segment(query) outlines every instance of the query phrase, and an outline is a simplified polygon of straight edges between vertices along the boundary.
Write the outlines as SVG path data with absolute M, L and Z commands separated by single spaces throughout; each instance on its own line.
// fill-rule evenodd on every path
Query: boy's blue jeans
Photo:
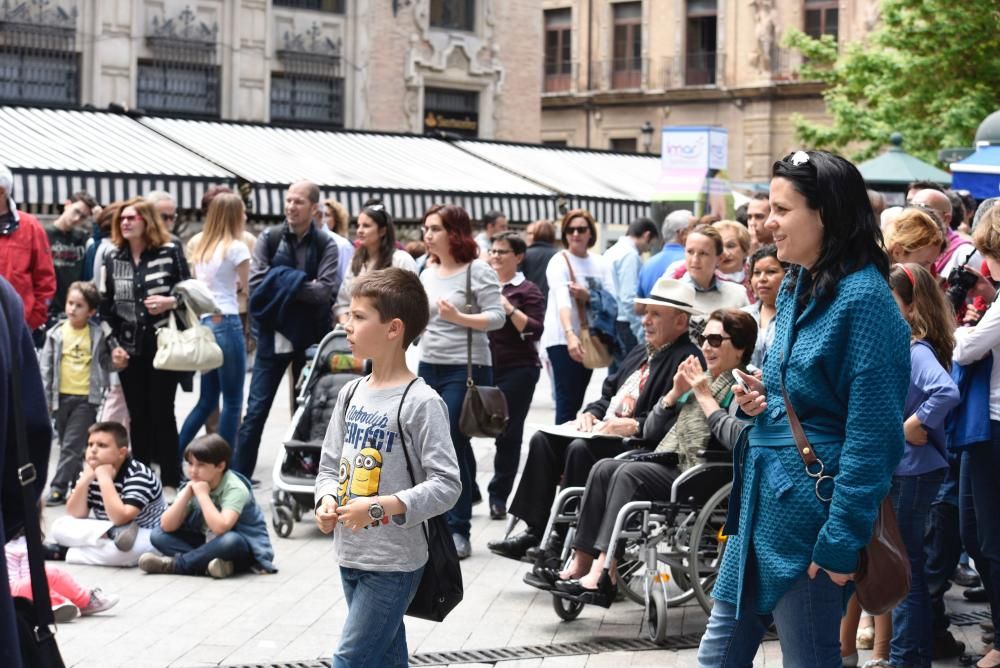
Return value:
M 248 571 L 253 561 L 249 544 L 240 534 L 230 531 L 207 542 L 203 533 L 183 527 L 173 532 L 167 532 L 158 526 L 152 532 L 151 541 L 154 547 L 165 556 L 174 557 L 174 565 L 175 573 L 201 575 L 205 574 L 209 562 L 217 558 L 234 562 L 235 571 Z
M 222 406 L 218 426 L 218 433 L 235 452 L 237 433 L 241 415 L 246 369 L 246 351 L 242 324 L 238 315 L 223 315 L 217 324 L 212 317 L 205 318 L 202 323 L 211 328 L 223 354 L 222 367 L 202 373 L 199 399 L 181 428 L 179 439 L 180 456 L 183 460 L 183 451 L 194 438 L 212 412 L 217 409 L 220 391 L 222 395 Z
M 348 614 L 339 645 L 333 657 L 332 668 L 406 668 L 408 664 L 408 655 L 403 616 L 418 588 L 424 566 L 412 572 L 378 572 L 341 567 L 342 586 L 348 605 Z

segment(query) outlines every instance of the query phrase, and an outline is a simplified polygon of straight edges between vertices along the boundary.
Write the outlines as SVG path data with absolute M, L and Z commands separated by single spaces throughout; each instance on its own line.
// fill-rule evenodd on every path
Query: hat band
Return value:
M 685 302 L 664 297 L 659 296 L 654 294 L 650 294 L 648 298 L 654 300 L 678 306 L 685 308 L 689 308 L 693 309 L 694 306 Z

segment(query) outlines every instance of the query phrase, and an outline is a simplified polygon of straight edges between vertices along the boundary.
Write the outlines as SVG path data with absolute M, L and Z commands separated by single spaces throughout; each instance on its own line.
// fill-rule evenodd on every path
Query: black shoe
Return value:
M 977 572 L 972 568 L 966 565 L 959 564 L 951 576 L 950 580 L 957 585 L 964 587 L 978 587 L 981 583 L 981 579 Z
M 986 645 L 993 645 L 995 638 L 995 633 L 989 632 L 991 633 L 982 633 L 981 638 L 982 642 Z
M 507 516 L 507 510 L 504 503 L 500 502 L 490 501 L 490 516 L 491 520 L 504 520 Z
M 538 575 L 532 571 L 528 571 L 522 578 L 524 583 L 530 586 L 543 591 L 549 591 L 553 589 L 553 584 L 546 579 Z
M 529 585 L 544 591 L 552 590 L 555 586 L 556 582 L 560 580 L 559 575 L 561 569 L 557 567 L 543 567 L 534 568 L 523 577 L 523 581 Z
M 492 552 L 500 556 L 515 560 L 521 560 L 529 548 L 537 546 L 540 542 L 540 538 L 527 530 L 505 540 L 495 541 L 488 543 L 488 549 Z
M 984 587 L 971 587 L 964 590 L 962 595 L 969 601 L 975 603 L 983 603 L 988 602 L 988 595 Z
M 547 542 L 547 546 L 544 550 L 539 546 L 533 547 L 528 549 L 525 554 L 525 560 L 536 565 L 548 565 L 546 562 L 553 558 L 558 560 L 562 551 L 563 543 L 563 537 L 557 532 L 553 530 L 550 534 Z
M 937 661 L 955 658 L 961 656 L 965 651 L 965 642 L 957 641 L 950 632 L 945 631 L 944 633 L 935 637 L 933 643 L 933 659 Z
M 611 582 L 610 577 L 605 570 L 599 580 L 597 589 L 587 589 L 582 586 L 579 579 L 559 580 L 555 582 L 554 592 L 564 598 L 568 598 L 589 605 L 594 605 L 605 608 L 609 608 L 615 599 L 617 592 L 617 584 Z
M 477 483 L 473 483 L 473 489 L 471 505 L 475 506 L 481 504 L 483 500 L 482 494 L 480 489 Z
M 65 559 L 68 548 L 55 543 L 43 543 L 44 559 L 50 561 L 65 561 Z
M 66 504 L 67 500 L 67 491 L 53 488 L 50 492 L 45 501 L 45 505 L 48 507 L 52 507 Z

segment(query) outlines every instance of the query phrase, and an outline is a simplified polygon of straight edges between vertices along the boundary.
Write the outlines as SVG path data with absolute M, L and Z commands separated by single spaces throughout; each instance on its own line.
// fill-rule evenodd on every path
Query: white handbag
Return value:
M 220 367 L 223 362 L 223 353 L 215 338 L 213 331 L 193 318 L 188 309 L 183 309 L 188 327 L 184 330 L 178 330 L 174 309 L 170 311 L 169 324 L 157 331 L 157 350 L 153 362 L 154 369 L 188 372 L 193 371 L 209 371 Z

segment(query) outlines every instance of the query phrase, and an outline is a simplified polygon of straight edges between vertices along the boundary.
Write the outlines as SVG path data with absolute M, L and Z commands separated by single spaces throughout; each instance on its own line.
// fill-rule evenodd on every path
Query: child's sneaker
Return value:
M 105 594 L 100 588 L 96 588 L 91 591 L 90 601 L 79 611 L 82 616 L 87 616 L 105 611 L 115 606 L 120 601 L 119 597 L 113 594 Z
M 119 551 L 126 552 L 130 551 L 134 545 L 137 537 L 139 527 L 137 523 L 133 521 L 124 527 L 115 527 L 114 532 L 113 541 L 116 547 Z
M 150 552 L 141 555 L 138 561 L 138 567 L 146 573 L 155 574 L 174 574 L 174 558 L 163 556 Z
M 80 615 L 80 610 L 73 604 L 67 601 L 52 608 L 53 612 L 54 620 L 57 624 L 69 622 Z
M 234 565 L 232 561 L 216 558 L 209 562 L 207 569 L 208 574 L 215 579 L 220 579 L 227 578 L 233 574 L 234 570 Z

